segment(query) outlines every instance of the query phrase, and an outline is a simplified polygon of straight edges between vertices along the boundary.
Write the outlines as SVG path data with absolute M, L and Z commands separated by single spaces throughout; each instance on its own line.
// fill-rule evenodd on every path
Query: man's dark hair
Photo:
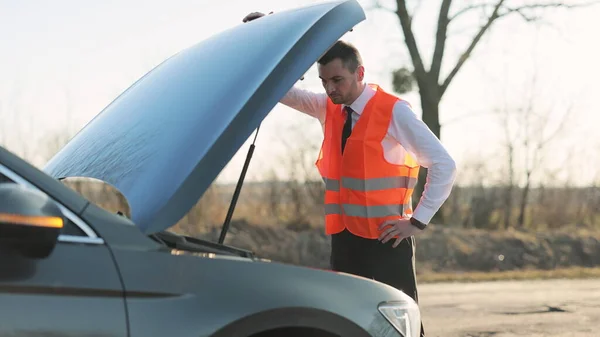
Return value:
M 349 43 L 339 40 L 318 60 L 318 64 L 325 65 L 337 58 L 341 59 L 343 66 L 348 69 L 352 73 L 354 73 L 359 65 L 362 65 L 362 59 L 356 47 Z

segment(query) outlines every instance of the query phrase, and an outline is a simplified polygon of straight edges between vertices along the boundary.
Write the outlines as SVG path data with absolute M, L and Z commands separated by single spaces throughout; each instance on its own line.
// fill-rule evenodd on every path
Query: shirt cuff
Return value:
M 428 208 L 427 207 L 422 205 L 423 204 L 418 204 L 413 213 L 413 217 L 417 220 L 424 224 L 429 224 L 429 223 L 433 217 L 435 215 L 436 211 Z

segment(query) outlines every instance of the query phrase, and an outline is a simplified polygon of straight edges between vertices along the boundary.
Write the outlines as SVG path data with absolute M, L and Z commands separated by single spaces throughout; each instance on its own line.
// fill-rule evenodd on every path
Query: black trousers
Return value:
M 415 243 L 414 237 L 404 239 L 396 248 L 392 248 L 395 238 L 383 244 L 378 239 L 367 239 L 354 235 L 345 229 L 342 233 L 331 235 L 331 252 L 330 263 L 333 270 L 365 277 L 387 284 L 402 291 L 418 302 L 418 297 L 415 266 Z M 423 327 L 421 323 L 421 337 L 425 336 Z

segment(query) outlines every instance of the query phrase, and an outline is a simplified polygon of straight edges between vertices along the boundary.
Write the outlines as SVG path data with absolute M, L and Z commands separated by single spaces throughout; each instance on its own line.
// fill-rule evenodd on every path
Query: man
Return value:
M 360 54 L 352 45 L 338 40 L 318 61 L 318 72 L 326 93 L 315 93 L 293 87 L 280 102 L 317 119 L 324 130 L 324 139 L 316 165 L 326 183 L 325 206 L 325 233 L 331 236 L 331 269 L 374 279 L 400 289 L 418 302 L 418 298 L 414 265 L 414 236 L 422 231 L 450 194 L 456 173 L 455 163 L 438 139 L 422 121 L 418 119 L 407 102 L 384 91 L 379 86 L 363 82 L 365 71 Z M 418 177 L 419 166 L 428 167 L 428 173 L 424 192 L 416 208 L 412 211 L 411 196 Z M 242 21 L 246 22 L 262 17 L 263 13 L 255 12 L 246 16 Z M 425 333 L 421 326 L 421 337 Z

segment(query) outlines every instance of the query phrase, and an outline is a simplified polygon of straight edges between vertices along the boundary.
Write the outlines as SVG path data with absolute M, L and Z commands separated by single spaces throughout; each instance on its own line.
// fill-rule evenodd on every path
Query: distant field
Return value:
M 417 272 L 420 282 L 459 281 L 479 281 L 511 279 L 584 278 L 600 276 L 600 230 L 584 229 L 579 226 L 565 226 L 551 230 L 502 230 L 468 229 L 434 224 L 417 237 Z M 225 243 L 251 250 L 261 257 L 292 264 L 321 268 L 327 268 L 329 257 L 329 238 L 324 235 L 321 222 L 322 215 L 317 212 L 319 208 L 297 195 L 287 193 L 282 195 L 280 189 L 291 191 L 297 186 L 284 182 L 270 186 L 278 188 L 270 191 L 265 184 L 249 184 L 242 193 Z M 210 189 L 198 203 L 172 230 L 178 232 L 211 240 L 218 238 L 233 186 L 229 185 Z M 73 179 L 67 183 L 86 197 L 111 212 L 121 211 L 129 216 L 129 209 L 125 200 L 114 188 L 105 184 L 85 184 Z M 316 196 L 321 194 L 318 183 L 308 190 Z
M 453 229 L 433 226 L 418 236 L 416 248 L 417 272 L 420 282 L 453 281 L 483 281 L 507 279 L 587 278 L 592 277 L 600 277 L 600 233 L 583 231 L 575 232 L 536 233 L 514 232 L 493 232 L 481 230 L 469 230 Z M 254 251 L 257 255 L 277 261 L 299 265 L 321 268 L 328 268 L 330 242 L 321 229 L 300 229 L 295 231 L 271 226 L 259 226 L 236 220 L 231 226 L 231 230 L 226 239 L 226 243 Z M 219 226 L 202 230 L 198 235 L 206 239 L 215 240 L 220 232 Z

